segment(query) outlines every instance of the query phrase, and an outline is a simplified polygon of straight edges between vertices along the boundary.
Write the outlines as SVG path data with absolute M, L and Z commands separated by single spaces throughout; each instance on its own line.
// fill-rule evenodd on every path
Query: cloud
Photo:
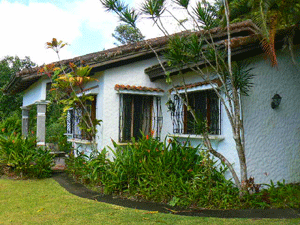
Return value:
M 170 35 L 171 34 L 177 32 L 184 31 L 186 27 L 186 29 L 190 30 L 195 28 L 193 22 L 193 21 L 184 8 L 181 7 L 172 0 L 166 0 L 165 3 L 166 10 L 161 17 L 162 22 L 164 27 Z M 143 34 L 147 38 L 151 38 L 159 36 L 163 36 L 164 34 L 152 20 L 142 15 L 140 22 L 139 20 L 138 26 Z M 199 0 L 189 0 L 189 11 L 192 16 L 193 14 L 193 7 L 195 7 L 197 2 L 203 2 Z M 146 0 L 134 0 L 133 6 L 137 9 L 141 9 L 142 3 Z M 184 23 L 185 28 L 183 27 L 179 25 L 178 21 L 182 21 L 188 19 L 188 22 Z M 209 0 L 207 1 L 213 4 L 216 0 Z
M 80 22 L 78 18 L 70 13 L 59 8 L 49 3 L 30 3 L 27 5 L 20 3 L 10 3 L 6 1 L 2 1 L 0 4 L 0 28 L 2 32 L 0 39 L 1 56 L 10 55 L 18 55 L 19 57 L 30 56 L 32 60 L 39 64 L 46 63 L 57 60 L 55 54 L 48 49 L 45 48 L 45 43 L 55 37 L 60 40 L 64 40 L 66 42 L 72 42 L 77 37 L 81 35 L 79 27 Z M 66 50 L 64 55 L 67 57 L 72 57 L 71 53 Z
M 76 15 L 80 15 L 82 22 L 84 23 L 85 29 L 91 31 L 94 36 L 95 44 L 95 50 L 101 43 L 101 48 L 109 48 L 114 47 L 113 44 L 114 41 L 112 37 L 112 33 L 113 33 L 115 28 L 118 24 L 118 17 L 110 12 L 106 12 L 105 8 L 104 8 L 99 0 L 86 0 L 82 1 L 78 1 L 73 9 L 73 11 Z M 92 37 L 88 37 L 89 39 Z
M 44 63 L 49 63 L 57 60 L 56 54 L 49 49 L 45 49 L 45 43 L 49 41 L 54 37 L 70 44 L 70 46 L 65 47 L 60 55 L 62 59 L 69 58 L 101 50 L 105 47 L 113 47 L 113 41 L 111 35 L 117 25 L 117 18 L 110 13 L 106 13 L 99 0 L 84 0 L 59 2 L 53 1 L 48 2 L 36 0 L 31 1 L 27 4 L 16 2 L 12 3 L 5 0 L 0 2 L 0 25 L 1 33 L 0 40 L 1 58 L 7 55 L 17 55 L 20 57 L 30 56 L 32 60 L 40 65 Z
M 187 14 L 186 14 L 184 9 L 181 8 L 171 0 L 168 0 L 164 2 L 167 9 L 162 16 L 161 19 L 164 26 L 168 32 L 170 34 L 181 31 L 184 29 L 178 25 L 178 23 L 168 11 L 169 11 L 174 15 L 175 15 L 177 19 L 182 20 L 187 18 Z M 163 36 L 164 34 L 153 21 L 152 19 L 148 18 L 144 15 L 142 15 L 142 16 L 138 23 L 138 26 L 143 34 L 148 38 L 153 38 L 159 36 Z M 144 1 L 145 0 L 134 0 L 134 4 L 133 5 L 136 9 L 140 10 Z
M 0 59 L 7 55 L 17 56 L 21 57 L 30 56 L 32 60 L 40 65 L 46 63 L 57 61 L 57 57 L 53 51 L 45 48 L 45 43 L 54 37 L 70 44 L 70 46 L 65 47 L 60 55 L 62 59 L 69 58 L 114 47 L 113 43 L 115 42 L 111 35 L 114 31 L 115 27 L 119 24 L 118 18 L 113 12 L 106 12 L 99 0 L 38 0 L 22 1 L 22 0 L 11 2 L 7 0 L 0 0 L 0 27 L 1 31 L 0 42 Z M 143 18 L 139 21 L 138 26 L 147 39 L 159 36 L 163 36 L 163 33 L 154 25 L 151 19 Z M 165 25 L 170 33 L 179 31 L 177 22 L 173 20 L 168 13 L 163 18 Z M 175 12 L 176 16 L 180 15 L 181 19 L 185 18 L 174 2 L 169 1 L 168 8 Z M 139 9 L 143 0 L 133 0 L 130 4 Z

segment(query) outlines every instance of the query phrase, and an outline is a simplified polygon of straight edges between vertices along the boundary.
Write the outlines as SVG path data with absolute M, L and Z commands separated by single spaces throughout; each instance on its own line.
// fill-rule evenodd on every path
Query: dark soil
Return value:
M 264 218 L 300 218 L 300 209 L 256 209 L 234 210 L 210 210 L 206 209 L 200 210 L 188 210 L 174 207 L 164 204 L 149 202 L 132 201 L 132 200 L 115 197 L 111 195 L 105 195 L 91 190 L 84 186 L 84 185 L 77 182 L 72 178 L 69 177 L 66 173 L 62 172 L 55 172 L 52 178 L 56 181 L 64 188 L 69 192 L 80 197 L 95 200 L 102 202 L 121 206 L 136 209 L 152 211 L 157 211 L 163 213 L 170 213 L 179 215 L 190 216 L 208 217 L 229 218 L 257 218 L 255 219 Z

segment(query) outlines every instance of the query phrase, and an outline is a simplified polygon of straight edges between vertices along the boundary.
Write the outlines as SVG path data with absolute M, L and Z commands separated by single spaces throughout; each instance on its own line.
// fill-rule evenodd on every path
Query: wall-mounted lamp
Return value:
M 278 94 L 275 94 L 272 99 L 271 106 L 272 109 L 275 109 L 280 105 L 282 97 Z
M 174 102 L 170 99 L 169 99 L 166 104 L 168 108 L 168 111 L 175 112 L 175 106 Z

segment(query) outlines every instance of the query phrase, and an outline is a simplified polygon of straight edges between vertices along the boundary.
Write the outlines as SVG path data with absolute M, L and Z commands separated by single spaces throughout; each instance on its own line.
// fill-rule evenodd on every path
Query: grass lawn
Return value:
M 300 224 L 300 219 L 226 219 L 210 218 L 190 217 L 158 213 L 150 213 L 145 211 L 130 209 L 86 199 L 80 198 L 69 193 L 52 179 L 36 180 L 14 180 L 0 179 L 0 224 L 215 224 L 219 225 L 226 224 Z

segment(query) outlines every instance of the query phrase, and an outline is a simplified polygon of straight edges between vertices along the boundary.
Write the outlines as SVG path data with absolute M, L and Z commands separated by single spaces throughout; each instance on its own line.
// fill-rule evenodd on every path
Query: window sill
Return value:
M 92 141 L 88 140 L 79 139 L 73 138 L 71 139 L 67 139 L 68 143 L 69 142 L 80 144 L 83 144 L 88 145 L 92 144 Z
M 126 146 L 132 144 L 132 142 L 117 142 L 116 144 L 120 146 Z
M 203 135 L 186 134 L 170 134 L 167 136 L 174 138 L 178 138 L 195 139 L 204 139 Z M 209 135 L 209 139 L 212 140 L 218 141 L 219 142 L 225 139 L 225 137 L 221 135 Z

